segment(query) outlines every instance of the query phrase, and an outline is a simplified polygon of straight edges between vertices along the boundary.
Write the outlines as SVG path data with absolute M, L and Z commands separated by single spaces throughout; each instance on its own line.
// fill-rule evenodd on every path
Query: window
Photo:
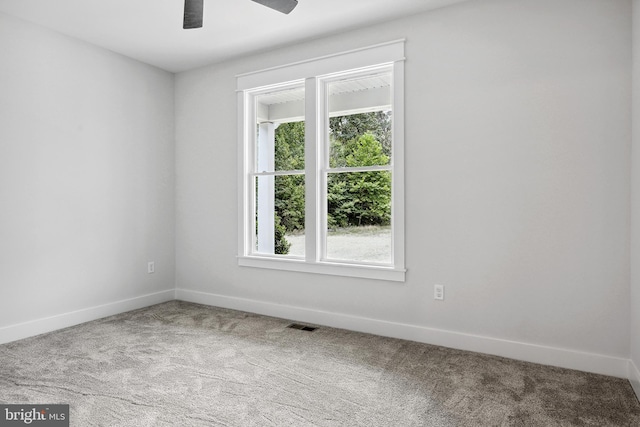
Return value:
M 404 281 L 403 81 L 404 41 L 398 41 L 340 54 L 238 76 L 239 118 L 239 189 L 239 265 L 400 281 Z

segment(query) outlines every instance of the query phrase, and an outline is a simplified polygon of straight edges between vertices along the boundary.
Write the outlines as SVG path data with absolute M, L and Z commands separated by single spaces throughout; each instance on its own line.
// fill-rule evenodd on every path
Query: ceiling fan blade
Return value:
M 201 28 L 203 25 L 203 0 L 185 0 L 184 15 L 183 28 L 186 29 Z
M 251 0 L 253 1 L 283 13 L 288 14 L 297 6 L 298 2 L 297 0 Z

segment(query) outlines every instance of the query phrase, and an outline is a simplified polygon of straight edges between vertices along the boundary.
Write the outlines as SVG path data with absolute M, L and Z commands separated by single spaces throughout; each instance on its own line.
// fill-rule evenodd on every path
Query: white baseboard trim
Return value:
M 129 311 L 176 299 L 175 298 L 175 289 L 163 291 L 83 309 L 17 324 L 0 327 L 0 344 L 22 339 L 86 322 Z
M 640 400 L 640 371 L 633 361 L 634 360 L 629 360 L 628 367 L 628 379 L 630 382 L 638 399 Z
M 238 310 L 287 319 L 420 342 L 452 348 L 489 354 L 536 363 L 629 379 L 640 400 L 640 372 L 635 364 L 629 359 L 512 341 L 431 328 L 298 307 L 182 289 L 172 289 L 52 316 L 18 324 L 0 327 L 0 344 L 6 343 L 121 313 L 176 299 L 185 301 Z
M 177 288 L 176 299 L 191 302 L 282 318 L 332 327 L 415 341 L 451 348 L 495 355 L 513 359 L 629 379 L 629 359 L 518 342 L 425 327 L 379 320 L 260 301 L 220 295 Z

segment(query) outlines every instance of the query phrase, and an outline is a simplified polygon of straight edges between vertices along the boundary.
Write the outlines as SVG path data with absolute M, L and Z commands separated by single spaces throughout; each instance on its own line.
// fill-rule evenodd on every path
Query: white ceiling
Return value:
M 0 0 L 0 12 L 20 18 L 173 72 L 178 72 L 238 56 L 282 46 L 313 38 L 444 6 L 466 0 L 299 0 L 298 7 L 287 16 L 249 0 L 205 0 L 204 13 L 204 25 L 202 29 L 182 30 L 184 0 Z

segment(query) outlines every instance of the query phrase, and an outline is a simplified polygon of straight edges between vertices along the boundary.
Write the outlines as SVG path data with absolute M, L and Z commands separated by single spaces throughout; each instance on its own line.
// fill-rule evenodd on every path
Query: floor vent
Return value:
M 305 331 L 311 332 L 317 330 L 315 329 L 319 329 L 317 327 L 313 327 L 299 324 L 294 323 L 289 325 L 288 324 L 287 328 L 295 329 Z

